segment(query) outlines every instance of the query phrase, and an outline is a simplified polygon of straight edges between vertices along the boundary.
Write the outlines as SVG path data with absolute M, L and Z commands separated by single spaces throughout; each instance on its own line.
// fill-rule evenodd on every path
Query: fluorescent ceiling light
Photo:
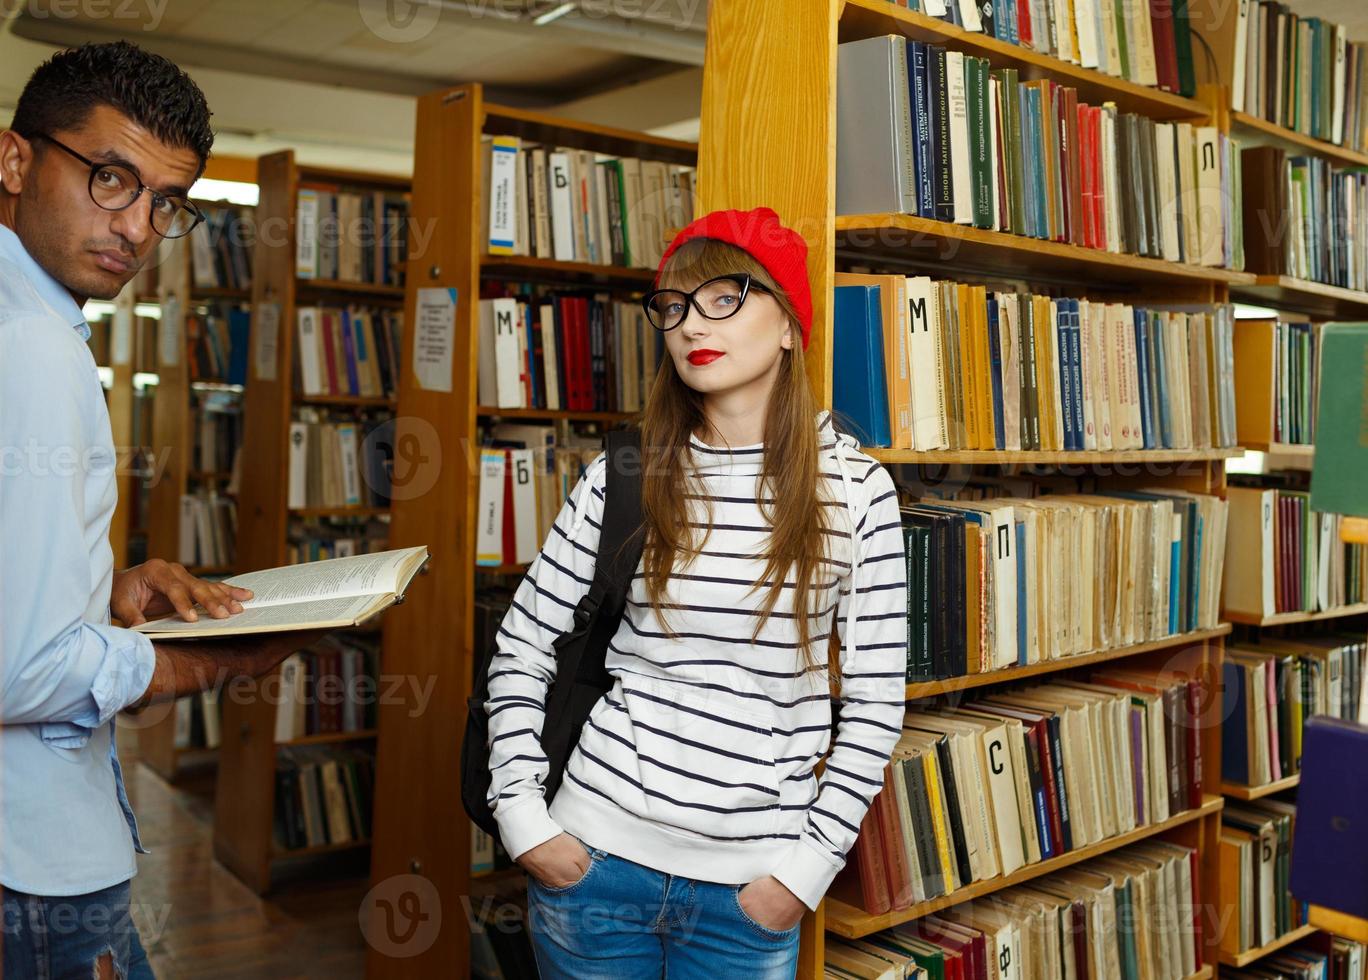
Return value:
M 573 2 L 563 2 L 558 5 L 553 7 L 534 17 L 532 23 L 536 26 L 542 26 L 552 22 L 562 17 L 575 9 L 576 4 Z

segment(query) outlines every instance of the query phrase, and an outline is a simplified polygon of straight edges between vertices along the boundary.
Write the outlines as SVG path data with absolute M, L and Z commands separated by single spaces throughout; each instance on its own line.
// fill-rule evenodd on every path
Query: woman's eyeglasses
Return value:
M 56 139 L 46 134 L 37 134 L 34 138 L 44 140 L 60 149 L 90 168 L 88 191 L 93 202 L 104 210 L 113 211 L 124 210 L 136 202 L 144 192 L 151 196 L 151 225 L 162 238 L 172 239 L 186 236 L 203 218 L 203 214 L 184 197 L 164 195 L 145 186 L 136 173 L 123 165 L 93 161 Z
M 653 290 L 643 297 L 642 304 L 649 321 L 657 330 L 668 331 L 680 325 L 692 307 L 709 320 L 722 320 L 732 317 L 740 310 L 751 290 L 770 292 L 766 287 L 756 282 L 747 273 L 736 273 L 716 277 L 704 282 L 689 292 L 670 289 Z

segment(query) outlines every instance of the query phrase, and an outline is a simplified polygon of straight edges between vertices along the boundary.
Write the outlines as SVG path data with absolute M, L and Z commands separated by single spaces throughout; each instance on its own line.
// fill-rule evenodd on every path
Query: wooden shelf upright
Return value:
M 387 671 L 436 681 L 431 701 L 421 713 L 417 704 L 387 703 L 380 706 L 372 878 L 376 886 L 401 875 L 421 875 L 440 900 L 444 923 L 431 947 L 412 957 L 393 956 L 373 944 L 368 952 L 367 977 L 404 978 L 419 975 L 467 976 L 469 968 L 469 934 L 465 917 L 456 912 L 470 892 L 471 829 L 459 800 L 459 763 L 474 656 L 475 535 L 478 482 L 477 422 L 481 416 L 502 413 L 477 407 L 478 303 L 482 278 L 588 287 L 638 289 L 650 279 L 646 270 L 484 254 L 481 239 L 481 134 L 510 135 L 541 143 L 693 166 L 697 150 L 692 144 L 486 103 L 480 86 L 473 84 L 432 93 L 418 100 L 412 222 L 428 238 L 425 250 L 409 253 L 404 350 L 412 350 L 419 289 L 439 288 L 456 290 L 453 371 L 447 392 L 419 386 L 406 353 L 400 382 L 397 443 L 412 447 L 403 457 L 422 461 L 405 476 L 407 489 L 396 487 L 391 530 L 393 548 L 427 544 L 432 556 L 428 573 L 412 581 L 404 609 L 386 624 L 384 658 Z M 605 422 L 617 418 L 606 413 L 562 413 L 556 417 Z M 376 931 L 384 929 L 384 909 L 370 909 Z M 508 417 L 539 418 L 539 413 L 513 410 Z
M 1255 282 L 1243 272 L 1124 256 L 895 214 L 836 217 L 836 61 L 839 42 L 897 33 L 987 59 L 993 67 L 1014 67 L 1030 78 L 1047 77 L 1078 88 L 1081 102 L 1114 101 L 1122 110 L 1228 129 L 1220 89 L 1204 85 L 1196 100 L 1173 96 L 957 28 L 877 0 L 819 0 L 797 5 L 715 0 L 709 9 L 699 152 L 699 214 L 719 208 L 771 207 L 806 239 L 815 317 L 806 361 L 812 390 L 821 405 L 832 405 L 833 289 L 837 265 L 851 261 L 874 268 L 902 263 L 926 246 L 955 246 L 949 257 L 939 256 L 938 277 L 970 282 L 1070 283 L 1070 296 L 1129 289 L 1128 296 L 1167 302 L 1226 303 L 1233 285 Z M 1226 451 L 1141 454 L 1125 468 L 1088 453 L 1051 454 L 1040 462 L 1081 467 L 1109 486 L 1164 485 L 1224 496 Z M 1203 707 L 1203 790 L 1208 804 L 1152 831 L 1199 850 L 1201 895 L 1217 895 L 1220 818 L 1219 699 Z M 804 919 L 798 977 L 822 978 L 826 931 L 862 936 L 891 923 L 830 898 Z M 1142 645 L 1125 663 L 1144 670 L 1174 667 L 1218 679 L 1227 626 L 1193 639 Z M 1006 452 L 877 453 L 889 467 L 926 462 L 986 465 L 1020 462 Z M 950 902 L 987 894 L 1016 882 L 1017 876 L 973 884 Z M 1202 972 L 1208 975 L 1217 959 L 1214 938 L 1208 936 Z M 924 907 L 893 916 L 901 922 L 930 910 Z M 1039 672 L 1073 667 L 1066 658 Z M 1146 462 L 1165 463 L 1163 477 Z
M 283 565 L 289 560 L 288 533 L 293 516 L 287 507 L 288 441 L 294 408 L 303 402 L 294 392 L 296 302 L 303 299 L 363 305 L 394 303 L 384 288 L 362 283 L 332 282 L 322 284 L 296 278 L 296 201 L 300 183 L 314 182 L 394 192 L 408 191 L 409 181 L 392 176 L 314 168 L 297 163 L 291 150 L 260 157 L 257 168 L 259 196 L 253 264 L 252 317 L 238 509 L 237 566 L 254 569 Z M 306 852 L 281 852 L 273 840 L 277 747 L 274 738 L 278 670 L 250 685 L 235 686 L 221 699 L 222 730 L 215 803 L 214 856 L 258 894 L 270 889 L 273 862 Z M 307 853 L 332 853 L 341 847 L 307 848 Z M 374 510 L 358 507 L 356 513 L 369 516 Z

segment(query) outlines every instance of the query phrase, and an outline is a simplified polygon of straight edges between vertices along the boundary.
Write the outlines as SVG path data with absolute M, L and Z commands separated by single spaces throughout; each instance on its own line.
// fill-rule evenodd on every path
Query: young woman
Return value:
M 899 734 L 902 719 L 907 607 L 902 536 L 896 495 L 889 475 L 815 407 L 803 368 L 812 315 L 804 242 L 768 209 L 714 212 L 687 226 L 668 248 L 645 306 L 667 349 L 642 416 L 644 553 L 605 664 L 616 685 L 594 708 L 549 810 L 540 785 L 547 765 L 539 743 L 546 689 L 557 668 L 550 652 L 592 579 L 604 500 L 604 455 L 587 469 L 518 590 L 502 624 L 489 674 L 492 803 L 504 846 L 528 873 L 529 921 L 543 978 L 793 977 L 802 912 L 816 907 L 851 847 Z M 840 708 L 834 743 L 827 655 L 834 624 L 840 639 Z M 831 747 L 821 779 L 813 769 Z

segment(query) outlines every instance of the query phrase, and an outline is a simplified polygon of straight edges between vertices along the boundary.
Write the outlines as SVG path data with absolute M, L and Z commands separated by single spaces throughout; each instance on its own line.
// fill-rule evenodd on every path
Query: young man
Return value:
M 3 975 L 152 977 L 129 912 L 129 884 L 141 846 L 114 748 L 114 715 L 202 689 L 231 676 L 267 672 L 314 634 L 280 634 L 248 643 L 155 645 L 138 632 L 110 626 L 111 614 L 130 626 L 172 610 L 192 619 L 196 603 L 217 619 L 239 610 L 251 593 L 194 578 L 179 565 L 158 561 L 116 572 L 107 535 L 116 499 L 111 425 L 80 309 L 88 298 L 114 298 L 165 237 L 186 235 L 199 219 L 187 193 L 203 170 L 213 141 L 208 108 L 196 84 L 171 62 L 122 41 L 61 52 L 37 69 L 23 91 L 10 129 L 0 132 L 0 883 L 3 887 Z

